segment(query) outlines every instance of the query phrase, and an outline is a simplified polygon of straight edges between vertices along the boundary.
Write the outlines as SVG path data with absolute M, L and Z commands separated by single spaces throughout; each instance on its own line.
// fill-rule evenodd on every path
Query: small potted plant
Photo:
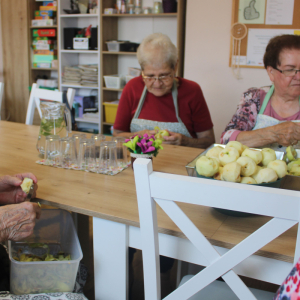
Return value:
M 130 138 L 131 139 L 126 139 L 124 144 L 128 149 L 130 152 L 132 166 L 133 168 L 133 163 L 136 158 L 146 158 L 151 159 L 157 155 L 159 150 L 164 148 L 160 145 L 162 144 L 162 140 L 160 139 L 155 139 L 154 135 L 149 136 L 148 134 L 144 134 L 143 136 L 135 135 Z

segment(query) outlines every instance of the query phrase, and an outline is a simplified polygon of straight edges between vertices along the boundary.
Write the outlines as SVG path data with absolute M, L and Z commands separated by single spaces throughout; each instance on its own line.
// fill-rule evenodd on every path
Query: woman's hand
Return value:
M 182 145 L 182 142 L 185 137 L 185 136 L 179 133 L 175 133 L 167 130 L 169 134 L 169 136 L 163 136 L 164 141 L 162 142 L 165 144 L 178 145 Z
M 300 123 L 290 122 L 284 122 L 277 125 L 270 127 L 276 136 L 276 142 L 284 146 L 295 145 L 299 140 L 300 142 Z
M 20 204 L 10 205 L 0 207 L 0 242 L 3 242 L 7 240 L 19 241 L 29 236 L 33 233 L 33 229 L 35 225 L 35 221 L 40 218 L 41 208 L 35 203 L 25 202 Z
M 16 174 L 15 176 L 11 176 L 7 175 L 0 178 L 0 204 L 12 204 L 19 203 L 25 201 L 27 194 L 23 192 L 21 187 L 20 186 L 25 177 L 31 178 L 33 180 L 34 184 L 34 191 L 32 197 L 33 199 L 36 195 L 37 185 L 37 178 L 31 173 L 23 173 L 21 174 Z
M 148 134 L 148 136 L 155 135 L 156 133 L 156 131 L 154 130 L 141 130 L 143 131 L 133 132 L 131 136 L 136 135 L 136 134 L 140 136 L 143 136 L 144 134 Z

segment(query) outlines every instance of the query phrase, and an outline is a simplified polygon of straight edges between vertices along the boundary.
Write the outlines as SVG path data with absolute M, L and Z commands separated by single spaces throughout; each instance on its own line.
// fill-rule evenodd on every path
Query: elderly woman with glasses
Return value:
M 131 79 L 126 85 L 122 92 L 114 125 L 114 136 L 123 136 L 128 138 L 134 134 L 144 135 L 144 133 L 155 134 L 154 128 L 158 127 L 162 130 L 167 130 L 170 135 L 164 137 L 166 143 L 193 147 L 206 148 L 214 142 L 214 138 L 213 125 L 208 108 L 199 85 L 192 81 L 177 77 L 176 74 L 178 59 L 177 50 L 167 35 L 156 33 L 148 36 L 143 40 L 138 49 L 137 54 L 138 61 L 142 70 L 142 76 Z
M 284 150 L 283 146 L 293 145 L 297 144 L 300 139 L 300 56 L 300 36 L 292 35 L 282 35 L 272 38 L 268 44 L 264 56 L 264 65 L 272 83 L 272 87 L 260 88 L 251 88 L 244 93 L 235 114 L 227 126 L 221 137 L 221 143 L 225 144 L 231 141 L 236 140 L 250 147 L 270 147 L 276 150 Z

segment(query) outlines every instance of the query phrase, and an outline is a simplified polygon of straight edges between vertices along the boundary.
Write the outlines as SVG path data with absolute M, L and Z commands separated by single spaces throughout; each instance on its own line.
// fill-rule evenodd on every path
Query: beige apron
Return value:
M 287 121 L 280 121 L 272 117 L 264 115 L 263 114 L 270 99 L 274 91 L 274 85 L 272 85 L 272 86 L 266 95 L 264 99 L 263 103 L 257 116 L 256 124 L 255 125 L 253 129 L 254 130 L 255 130 L 272 126 L 282 123 Z M 285 151 L 286 149 L 287 148 L 277 143 L 273 143 L 265 146 L 264 147 L 272 148 L 276 151 Z M 297 148 L 300 148 L 299 141 L 298 144 L 293 147 Z M 300 120 L 294 120 L 291 122 L 300 122 Z M 300 102 L 300 96 L 299 98 L 299 104 Z
M 178 122 L 161 122 L 143 119 L 138 119 L 146 97 L 147 90 L 146 86 L 145 86 L 142 94 L 136 111 L 131 122 L 130 127 L 130 132 L 137 132 L 143 130 L 154 130 L 155 127 L 159 127 L 162 130 L 168 130 L 172 132 L 179 133 L 191 138 L 193 138 L 184 124 L 179 117 L 177 95 L 178 97 L 177 83 L 174 79 L 172 90 L 172 94 L 175 111 Z

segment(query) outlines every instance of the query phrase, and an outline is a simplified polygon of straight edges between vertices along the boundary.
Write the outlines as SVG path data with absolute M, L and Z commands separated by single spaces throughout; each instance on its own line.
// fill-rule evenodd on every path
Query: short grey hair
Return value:
M 137 51 L 137 59 L 143 71 L 145 65 L 159 66 L 160 68 L 164 63 L 169 64 L 170 68 L 174 69 L 177 63 L 178 59 L 178 54 L 176 46 L 172 42 L 170 38 L 166 35 L 161 33 L 153 33 L 144 38 Z

